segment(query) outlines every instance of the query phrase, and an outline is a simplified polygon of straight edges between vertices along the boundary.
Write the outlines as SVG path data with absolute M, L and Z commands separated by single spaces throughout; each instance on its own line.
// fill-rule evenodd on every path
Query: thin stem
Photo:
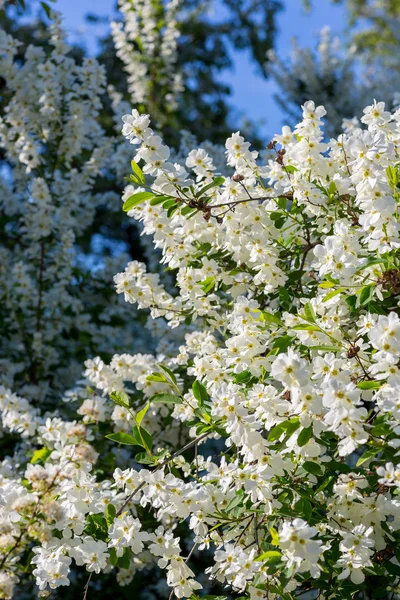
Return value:
M 92 571 L 89 575 L 89 576 L 84 588 L 83 600 L 86 600 L 87 598 L 88 591 L 90 582 L 93 574 L 93 572 Z
M 39 276 L 38 280 L 39 284 L 38 301 L 36 311 L 36 331 L 40 333 L 41 327 L 41 313 L 42 295 L 43 291 L 42 287 L 43 285 L 44 265 L 45 251 L 44 240 L 41 243 L 40 268 L 39 266 Z
M 257 546 L 258 551 L 260 552 L 261 550 L 259 542 L 258 532 L 258 528 L 257 513 L 255 513 L 254 520 L 254 531 L 255 539 Z
M 245 199 L 232 201 L 224 203 L 212 205 L 205 205 L 206 210 L 228 206 L 234 206 L 238 204 L 245 203 L 252 201 L 257 201 L 274 200 L 278 197 L 282 197 L 288 199 L 292 199 L 292 194 L 283 194 L 278 196 L 276 195 L 271 196 L 251 197 Z

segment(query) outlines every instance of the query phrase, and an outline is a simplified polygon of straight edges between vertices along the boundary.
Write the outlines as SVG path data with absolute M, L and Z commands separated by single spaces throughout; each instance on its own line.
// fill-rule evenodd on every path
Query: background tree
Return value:
M 224 4 L 225 18 L 215 22 L 207 12 L 212 5 L 193 1 L 142 0 L 138 2 L 119 2 L 120 18 L 103 41 L 99 57 L 100 67 L 78 47 L 67 47 L 60 29 L 55 42 L 54 26 L 48 23 L 49 9 L 45 3 L 3 3 L 2 64 L 0 110 L 2 115 L 0 153 L 3 193 L 0 225 L 3 259 L 1 326 L 4 342 L 1 352 L 3 380 L 38 401 L 72 384 L 80 372 L 82 359 L 98 354 L 106 358 L 104 342 L 109 338 L 107 327 L 121 326 L 119 341 L 128 349 L 145 347 L 148 335 L 130 319 L 129 327 L 123 315 L 124 309 L 112 295 L 113 309 L 108 303 L 115 260 L 124 265 L 127 255 L 144 261 L 152 260 L 140 238 L 140 229 L 120 213 L 120 192 L 132 149 L 120 136 L 121 114 L 134 107 L 153 113 L 156 126 L 177 149 L 175 159 L 185 162 L 185 156 L 179 153 L 181 131 L 187 130 L 201 140 L 220 141 L 226 137 L 232 113 L 228 102 L 229 88 L 218 81 L 218 74 L 232 65 L 232 47 L 250 50 L 261 71 L 265 70 L 264 55 L 272 46 L 276 34 L 275 15 L 282 6 L 277 0 L 240 2 L 228 0 Z M 79 189 L 67 194 L 74 182 L 63 180 L 76 170 L 77 176 L 100 152 L 102 158 Z M 26 72 L 33 84 L 21 114 L 19 106 Z M 71 97 L 82 92 L 82 106 L 91 106 L 84 112 Z M 92 89 L 90 69 L 96 70 L 99 84 Z M 58 59 L 63 68 L 57 80 Z M 77 149 L 68 151 L 66 139 Z M 39 180 L 40 197 L 34 197 Z M 84 88 L 83 73 L 90 88 Z M 36 154 L 33 160 L 29 154 L 31 148 Z M 59 92 L 51 92 L 50 82 Z M 74 86 L 83 88 L 75 93 Z M 22 138 L 28 141 L 26 150 Z
M 343 43 L 326 28 L 322 30 L 319 42 L 315 51 L 308 48 L 301 48 L 295 39 L 293 43 L 293 49 L 290 59 L 286 60 L 270 52 L 270 71 L 280 87 L 280 91 L 275 97 L 277 102 L 294 122 L 300 117 L 299 106 L 310 98 L 324 105 L 328 110 L 327 134 L 336 135 L 341 131 L 343 119 L 350 119 L 361 115 L 362 107 L 371 102 L 375 97 L 386 102 L 389 107 L 399 104 L 400 74 L 400 41 L 398 24 L 400 16 L 400 2 L 396 0 L 370 1 L 362 0 L 338 1 L 346 5 L 349 27 L 347 44 Z M 312 3 L 305 3 L 311 11 Z
M 143 0 L 139 2 L 120 0 L 118 6 L 122 17 L 112 25 L 113 36 L 107 35 L 101 42 L 99 61 L 106 66 L 107 79 L 132 105 L 140 110 L 147 110 L 155 115 L 156 128 L 162 131 L 172 145 L 179 147 L 180 139 L 175 130 L 186 130 L 195 135 L 199 141 L 224 142 L 235 113 L 229 103 L 230 87 L 220 82 L 220 73 L 233 67 L 233 50 L 241 50 L 249 52 L 261 75 L 267 76 L 266 57 L 269 50 L 273 47 L 277 31 L 276 17 L 285 4 L 279 0 L 224 0 L 219 4 L 194 0 L 184 0 L 164 2 L 160 0 Z M 91 22 L 100 18 L 90 14 Z
M 398 47 L 400 42 L 399 38 L 400 0 L 333 0 L 337 3 L 344 3 L 347 9 L 349 24 L 352 28 L 356 26 L 361 28 L 352 32 L 354 41 L 357 45 L 358 49 L 367 61 L 373 60 L 379 57 L 384 57 L 387 64 L 392 64 L 395 69 L 399 70 Z

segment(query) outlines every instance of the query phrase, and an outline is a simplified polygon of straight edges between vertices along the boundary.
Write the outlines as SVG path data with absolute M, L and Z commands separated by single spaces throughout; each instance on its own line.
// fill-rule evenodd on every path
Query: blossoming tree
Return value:
M 113 155 L 113 169 L 118 173 L 118 161 L 126 146 L 104 132 L 99 123 L 99 114 L 102 108 L 101 97 L 105 91 L 104 71 L 94 59 L 88 58 L 80 65 L 71 57 L 60 26 L 60 19 L 55 15 L 50 27 L 51 40 L 47 49 L 32 45 L 27 48 L 23 62 L 18 54 L 19 41 L 0 30 L 0 60 L 3 84 L 2 101 L 5 107 L 0 122 L 1 170 L 0 323 L 2 338 L 0 353 L 0 381 L 40 403 L 60 393 L 80 375 L 82 362 L 91 353 L 110 352 L 109 341 L 113 328 L 125 319 L 129 324 L 121 334 L 126 348 L 138 329 L 122 302 L 115 302 L 109 291 L 118 259 L 104 258 L 94 269 L 87 265 L 90 258 L 77 250 L 77 242 L 89 229 L 99 205 L 119 204 L 118 194 L 111 192 L 99 193 L 94 186 L 110 165 L 109 154 Z
M 303 106 L 303 119 L 292 132 L 287 126 L 268 145 L 269 154 L 261 158 L 237 131 L 226 142 L 227 175 L 220 175 L 206 150 L 191 149 L 184 165 L 170 161 L 170 150 L 150 127 L 150 117 L 134 111 L 124 117 L 123 133 L 136 149 L 129 183 L 124 194 L 124 211 L 141 222 L 162 253 L 162 263 L 176 273 L 177 292 L 166 292 L 159 277 L 134 260 L 115 278 L 116 290 L 132 303 L 169 322 L 171 347 L 177 330 L 188 327 L 184 342 L 173 352 L 150 355 L 115 355 L 109 365 L 98 359 L 85 363 L 90 396 L 78 409 L 79 418 L 73 421 L 39 416 L 27 401 L 4 389 L 1 401 L 4 428 L 19 433 L 18 423 L 25 421 L 20 447 L 2 463 L 1 594 L 10 599 L 23 569 L 31 569 L 44 598 L 65 584 L 73 565 L 84 568 L 90 576 L 115 570 L 119 584 L 128 584 L 139 570 L 157 563 L 165 572 L 169 598 L 215 598 L 212 587 L 217 581 L 236 597 L 291 600 L 306 597 L 332 599 L 397 598 L 400 578 L 399 527 L 399 439 L 398 364 L 400 356 L 399 271 L 399 179 L 400 111 L 390 114 L 380 102 L 364 109 L 363 126 L 324 143 L 321 126 L 326 110 L 310 101 Z M 197 579 L 193 568 L 203 553 L 211 554 L 211 566 Z M 26 551 L 33 544 L 34 558 L 26 563 Z

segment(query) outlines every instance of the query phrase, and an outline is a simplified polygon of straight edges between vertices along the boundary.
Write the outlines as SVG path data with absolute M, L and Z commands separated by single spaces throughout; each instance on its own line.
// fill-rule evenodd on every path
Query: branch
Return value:
M 245 199 L 228 202 L 219 204 L 211 205 L 204 205 L 204 209 L 211 209 L 223 207 L 228 206 L 234 206 L 238 204 L 245 203 L 253 201 L 257 201 L 274 200 L 277 198 L 285 198 L 289 200 L 293 200 L 293 196 L 290 192 L 289 194 L 282 194 L 270 196 L 250 197 Z

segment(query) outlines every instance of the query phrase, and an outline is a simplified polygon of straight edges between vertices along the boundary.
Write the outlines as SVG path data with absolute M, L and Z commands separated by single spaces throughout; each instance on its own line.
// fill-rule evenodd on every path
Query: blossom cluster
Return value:
M 303 107 L 303 119 L 292 132 L 287 126 L 269 145 L 270 156 L 265 163 L 237 131 L 226 143 L 227 166 L 233 168 L 231 177 L 217 173 L 210 155 L 203 149 L 189 151 L 185 166 L 170 161 L 170 151 L 150 128 L 149 117 L 133 112 L 125 117 L 123 132 L 134 145 L 139 145 L 135 161 L 144 163 L 143 172 L 133 163 L 132 185 L 124 193 L 124 210 L 144 224 L 143 232 L 153 236 L 155 245 L 163 251 L 163 263 L 176 271 L 178 294 L 168 294 L 144 266 L 133 262 L 115 278 L 117 289 L 128 301 L 150 309 L 153 318 L 165 317 L 173 328 L 185 323 L 201 324 L 194 348 L 181 347 L 175 363 L 204 387 L 209 400 L 181 396 L 190 406 L 172 415 L 197 424 L 197 433 L 207 429 L 224 437 L 231 464 L 244 471 L 237 505 L 248 519 L 256 519 L 254 512 L 260 501 L 267 526 L 257 525 L 255 534 L 245 519 L 224 537 L 224 545 L 236 540 L 237 553 L 251 547 L 260 562 L 277 545 L 281 563 L 285 565 L 289 588 L 304 585 L 292 575 L 308 573 L 316 590 L 322 585 L 332 553 L 338 549 L 335 575 L 337 582 L 350 580 L 352 586 L 363 585 L 366 576 L 384 575 L 382 553 L 387 552 L 387 572 L 395 577 L 399 567 L 393 546 L 397 534 L 398 502 L 390 487 L 395 484 L 399 425 L 395 410 L 397 366 L 399 356 L 397 299 L 399 291 L 398 248 L 398 159 L 400 112 L 389 113 L 382 102 L 366 107 L 360 123 L 327 144 L 321 126 L 326 110 L 308 101 Z M 219 549 L 210 573 L 240 591 L 249 590 L 249 582 L 263 590 L 277 582 L 252 565 L 248 579 L 237 567 L 227 570 L 219 562 Z M 319 485 L 317 497 L 296 489 L 296 482 Z M 285 520 L 293 510 L 299 514 L 299 519 Z
M 309 101 L 303 107 L 303 120 L 292 130 L 285 126 L 261 157 L 237 131 L 226 141 L 226 167 L 222 176 L 205 148 L 189 150 L 186 162 L 173 162 L 173 154 L 150 126 L 150 117 L 134 111 L 124 117 L 123 133 L 137 149 L 122 206 L 130 217 L 140 220 L 162 255 L 162 263 L 175 273 L 176 288 L 166 290 L 161 277 L 134 260 L 115 278 L 116 290 L 129 303 L 149 311 L 162 338 L 157 354 L 117 354 L 108 362 L 98 358 L 86 361 L 85 382 L 69 395 L 71 409 L 79 401 L 73 420 L 41 412 L 5 388 L 0 398 L 3 430 L 20 437 L 14 453 L 2 462 L 0 593 L 6 599 L 15 595 L 26 550 L 33 545 L 32 574 L 42 594 L 69 583 L 69 573 L 76 565 L 98 575 L 115 570 L 119 584 L 127 585 L 139 570 L 156 566 L 165 571 L 171 597 L 197 599 L 202 588 L 219 585 L 246 599 L 265 598 L 291 600 L 316 594 L 333 600 L 372 597 L 398 597 L 400 577 L 400 458 L 400 406 L 398 398 L 400 349 L 399 182 L 400 112 L 389 113 L 379 101 L 365 108 L 362 124 L 327 142 L 322 131 L 325 109 Z M 196 573 L 196 558 L 207 556 L 210 563 L 203 574 Z
M 177 66 L 177 46 L 180 33 L 177 19 L 181 6 L 180 0 L 170 0 L 164 5 L 158 1 L 150 0 L 141 0 L 137 2 L 132 2 L 128 0 L 119 0 L 118 7 L 123 20 L 111 22 L 111 30 L 117 55 L 123 63 L 127 76 L 128 90 L 133 104 L 149 106 L 155 111 L 160 102 L 158 95 L 162 93 L 165 103 L 164 109 L 170 111 L 176 108 L 176 98 L 182 91 L 182 75 Z M 162 118 L 162 110 L 159 117 Z

